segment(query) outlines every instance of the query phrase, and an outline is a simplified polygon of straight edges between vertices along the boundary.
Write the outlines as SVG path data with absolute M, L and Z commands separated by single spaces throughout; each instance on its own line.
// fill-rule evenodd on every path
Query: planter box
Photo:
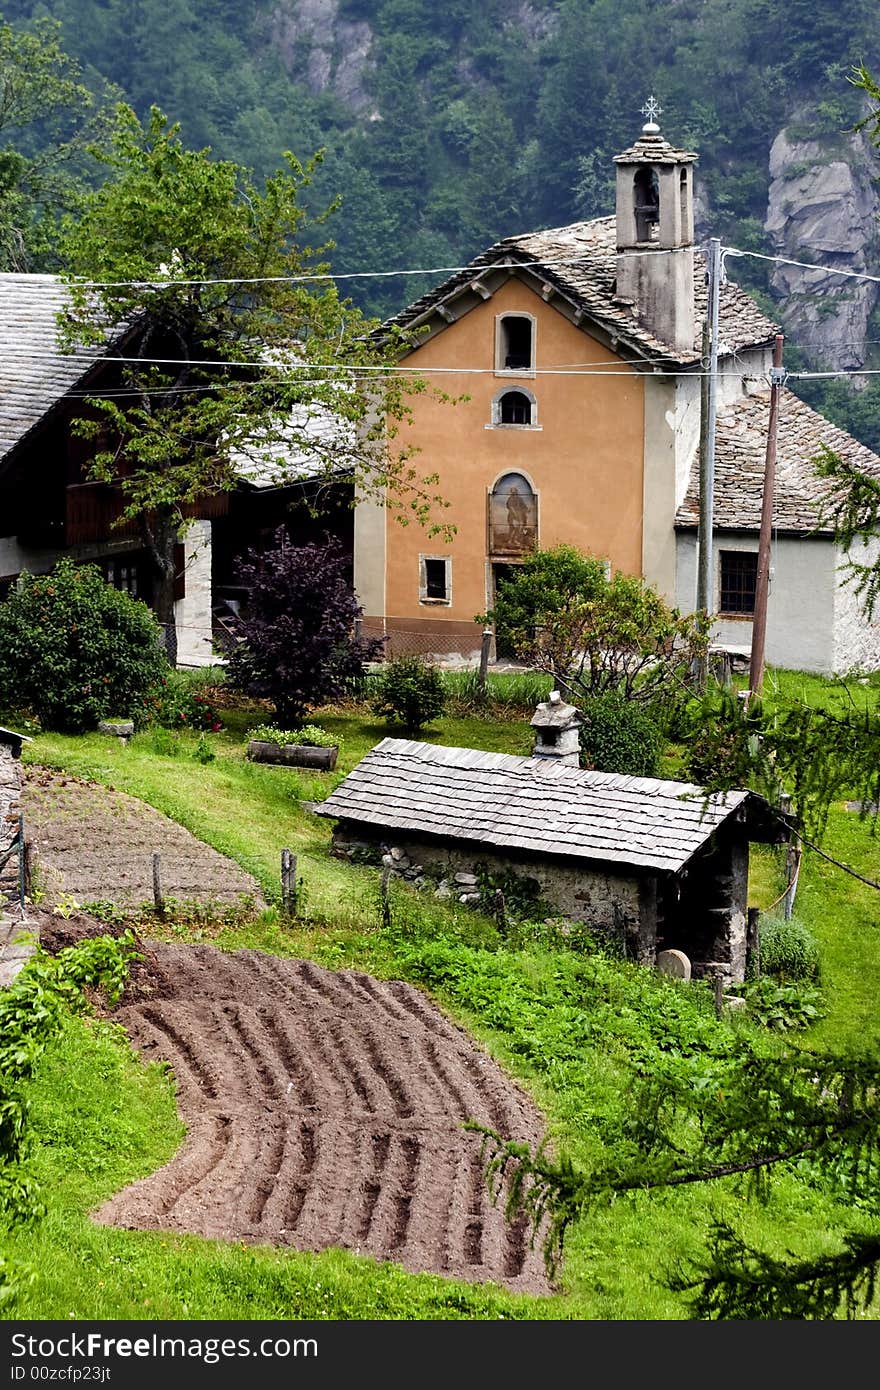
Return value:
M 288 744 L 282 746 L 269 742 L 257 740 L 250 740 L 247 745 L 247 755 L 249 760 L 291 766 L 309 767 L 324 770 L 331 770 L 335 768 L 338 750 L 337 746 L 323 746 Z

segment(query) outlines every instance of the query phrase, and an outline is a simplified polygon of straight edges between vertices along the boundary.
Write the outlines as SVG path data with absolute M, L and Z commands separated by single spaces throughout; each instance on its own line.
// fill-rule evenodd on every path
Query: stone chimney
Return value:
M 547 701 L 539 703 L 530 723 L 535 732 L 535 742 L 532 757 L 542 759 L 554 759 L 566 765 L 579 766 L 579 727 L 582 721 L 577 709 L 563 701 L 560 690 L 552 690 Z
M 631 307 L 641 326 L 678 353 L 692 355 L 695 347 L 693 185 L 693 166 L 698 156 L 692 152 L 674 149 L 662 136 L 653 116 L 661 114 L 652 98 L 643 110 L 650 114 L 635 145 L 616 157 L 617 301 Z

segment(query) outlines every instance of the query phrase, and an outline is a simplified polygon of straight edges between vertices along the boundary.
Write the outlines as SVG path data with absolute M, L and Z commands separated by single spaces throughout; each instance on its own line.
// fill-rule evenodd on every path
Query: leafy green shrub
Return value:
M 289 744 L 304 746 L 331 747 L 338 746 L 342 741 L 341 737 L 329 733 L 318 725 L 307 724 L 296 730 L 285 730 L 269 724 L 254 726 L 248 733 L 248 740 L 267 742 L 282 746 Z
M 200 736 L 195 749 L 192 755 L 193 759 L 204 765 L 208 764 L 216 759 L 216 754 L 203 732 Z
M 407 732 L 416 732 L 442 714 L 446 706 L 447 692 L 441 672 L 418 656 L 403 656 L 390 661 L 378 677 L 372 704 L 373 711 L 391 724 L 400 724 Z
M 662 747 L 661 735 L 650 714 L 644 709 L 626 698 L 620 691 L 612 690 L 590 700 L 582 710 L 583 722 L 580 731 L 581 762 L 594 770 L 646 777 L 659 776 Z
M 188 673 L 169 671 L 144 697 L 137 712 L 138 722 L 154 724 L 164 728 L 189 728 L 199 731 L 218 732 L 222 727 L 220 714 L 202 685 L 192 681 Z
M 498 892 L 503 895 L 505 915 L 514 919 L 535 919 L 551 910 L 541 897 L 541 887 L 538 881 L 530 876 L 520 875 L 510 868 L 493 872 L 484 861 L 474 866 L 481 909 L 490 914 L 496 910 Z
M 769 1028 L 776 1030 L 792 1030 L 808 1027 L 823 1017 L 825 1012 L 821 1005 L 821 993 L 817 988 L 803 982 L 793 983 L 781 983 L 764 975 L 759 979 L 743 986 L 748 1012 L 754 1019 Z
M 817 981 L 820 975 L 820 959 L 818 945 L 814 937 L 807 927 L 795 917 L 789 919 L 766 917 L 760 922 L 760 951 L 762 972 L 783 981 Z
M 95 728 L 101 719 L 126 714 L 137 722 L 145 722 L 143 703 L 148 691 L 162 680 L 169 667 L 160 645 L 161 631 L 147 605 L 107 583 L 95 565 L 77 566 L 63 558 L 49 575 L 36 576 L 25 573 L 0 607 L 0 703 L 30 709 L 44 728 L 77 734 Z

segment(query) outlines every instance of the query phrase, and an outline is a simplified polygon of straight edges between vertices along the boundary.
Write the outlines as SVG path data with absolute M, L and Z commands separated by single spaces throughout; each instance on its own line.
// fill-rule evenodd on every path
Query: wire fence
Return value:
M 475 623 L 472 630 L 463 625 L 445 633 L 440 626 L 423 625 L 418 627 L 402 626 L 390 619 L 385 625 L 363 621 L 357 627 L 360 637 L 382 639 L 383 645 L 379 660 L 386 661 L 405 656 L 417 656 L 429 661 L 471 668 L 479 666 L 483 644 L 483 628 Z

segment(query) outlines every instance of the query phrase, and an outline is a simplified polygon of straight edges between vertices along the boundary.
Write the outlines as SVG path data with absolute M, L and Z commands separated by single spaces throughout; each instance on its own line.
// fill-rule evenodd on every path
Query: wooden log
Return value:
M 329 746 L 301 745 L 290 744 L 280 745 L 260 740 L 250 740 L 247 745 L 247 755 L 249 760 L 274 764 L 318 768 L 322 770 L 333 770 L 336 764 L 338 749 L 336 745 Z

